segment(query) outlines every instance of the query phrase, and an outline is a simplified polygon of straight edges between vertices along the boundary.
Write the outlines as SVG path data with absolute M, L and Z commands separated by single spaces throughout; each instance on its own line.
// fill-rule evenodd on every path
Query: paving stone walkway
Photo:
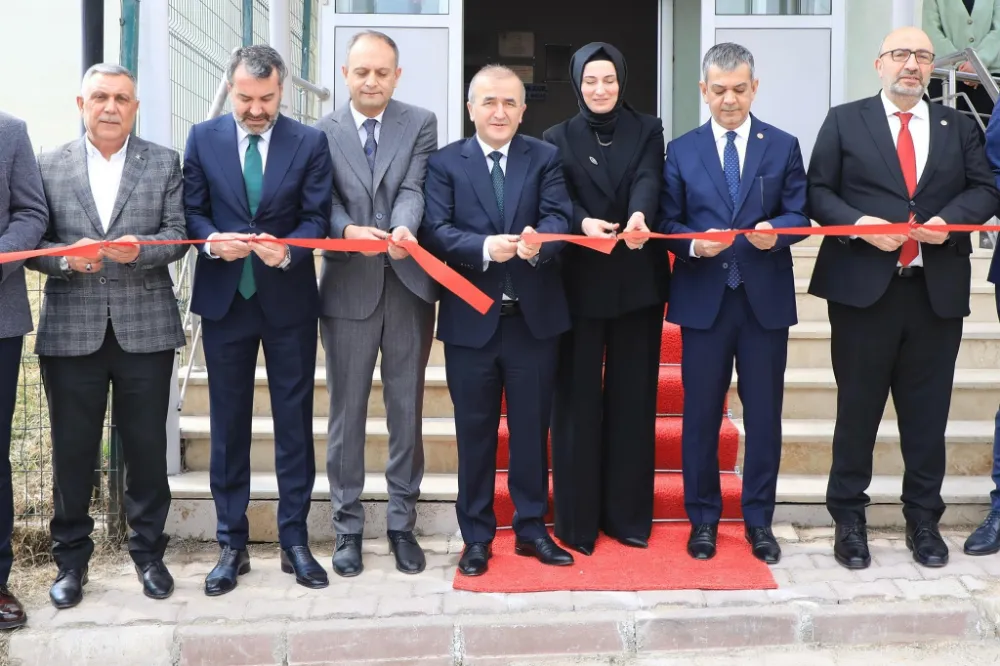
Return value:
M 280 572 L 275 546 L 252 548 L 252 568 L 232 594 L 210 599 L 202 593 L 204 577 L 215 561 L 213 547 L 171 549 L 166 560 L 176 579 L 176 591 L 169 600 L 156 602 L 143 597 L 133 569 L 123 566 L 117 575 L 91 576 L 82 605 L 62 612 L 46 604 L 29 609 L 29 626 L 10 637 L 10 664 L 142 664 L 146 666 L 268 666 L 382 664 L 447 665 L 545 663 L 550 657 L 637 658 L 669 651 L 769 646 L 854 645 L 948 641 L 994 642 L 1000 656 L 1000 556 L 970 558 L 960 551 L 967 532 L 945 533 L 951 547 L 951 563 L 943 569 L 926 569 L 914 563 L 899 532 L 871 533 L 872 567 L 850 572 L 833 562 L 831 529 L 799 529 L 783 526 L 775 530 L 783 544 L 783 559 L 773 570 L 780 589 L 765 591 L 554 592 L 521 594 L 478 594 L 452 590 L 451 582 L 462 544 L 458 538 L 421 538 L 428 555 L 427 571 L 414 577 L 397 572 L 383 539 L 365 541 L 365 572 L 351 580 L 331 576 L 331 586 L 318 592 L 295 585 L 293 577 Z M 317 544 L 313 551 L 329 570 L 330 544 Z

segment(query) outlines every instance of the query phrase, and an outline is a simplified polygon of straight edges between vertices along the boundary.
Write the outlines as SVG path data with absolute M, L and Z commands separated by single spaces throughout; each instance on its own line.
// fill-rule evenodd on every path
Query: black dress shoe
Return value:
M 837 524 L 835 530 L 834 555 L 836 562 L 849 569 L 863 569 L 870 566 L 871 558 L 867 540 L 867 533 L 865 523 L 851 523 Z
M 906 546 L 912 551 L 914 560 L 926 567 L 937 568 L 945 566 L 949 558 L 948 548 L 940 534 L 936 523 L 927 521 L 914 524 L 909 522 L 906 527 Z
M 769 565 L 776 564 L 780 561 L 781 553 L 780 547 L 770 527 L 755 527 L 745 526 L 745 537 L 747 542 L 751 544 L 754 557 Z
M 584 543 L 566 543 L 567 547 L 586 556 L 591 556 L 595 549 L 595 542 L 586 542 Z
M 623 537 L 615 539 L 620 543 L 626 546 L 636 548 L 648 548 L 648 540 L 640 537 Z
M 387 531 L 390 552 L 395 555 L 396 568 L 399 572 L 410 574 L 416 574 L 424 571 L 426 564 L 425 555 L 411 531 Z
M 313 589 L 325 588 L 330 584 L 326 572 L 313 556 L 307 545 L 297 545 L 281 551 L 280 560 L 280 565 L 282 572 L 290 574 L 294 573 L 296 582 L 300 585 Z
M 238 576 L 248 573 L 251 569 L 249 555 L 246 550 L 237 550 L 225 545 L 222 549 L 217 563 L 207 576 L 205 582 L 205 595 L 210 596 L 217 596 L 225 594 L 236 588 Z
M 73 607 L 79 604 L 83 597 L 83 587 L 88 581 L 87 574 L 89 569 L 85 566 L 81 569 L 61 569 L 50 589 L 50 598 L 54 606 L 58 609 L 65 609 Z
M 995 510 L 990 512 L 977 529 L 969 536 L 964 545 L 964 553 L 973 556 L 994 554 L 1000 552 L 1000 510 Z
M 6 585 L 0 585 L 0 630 L 5 630 L 23 626 L 26 622 L 27 617 L 22 605 L 10 591 Z
M 567 566 L 573 564 L 574 560 L 571 554 L 557 545 L 548 535 L 534 540 L 524 540 L 517 538 L 515 542 L 515 551 L 517 555 L 534 557 L 544 564 L 556 566 Z
M 174 580 L 161 559 L 146 563 L 135 565 L 139 581 L 142 583 L 145 596 L 154 599 L 167 599 L 174 590 Z
M 334 572 L 343 577 L 351 577 L 359 575 L 363 570 L 362 554 L 361 550 L 362 540 L 362 535 L 358 534 L 337 535 L 335 549 L 332 560 Z
M 692 525 L 687 547 L 688 554 L 693 558 L 699 560 L 708 560 L 715 556 L 718 530 L 718 523 Z
M 458 569 L 460 573 L 466 576 L 478 576 L 484 574 L 488 568 L 488 561 L 492 556 L 492 547 L 491 543 L 475 542 L 466 545 L 458 564 Z

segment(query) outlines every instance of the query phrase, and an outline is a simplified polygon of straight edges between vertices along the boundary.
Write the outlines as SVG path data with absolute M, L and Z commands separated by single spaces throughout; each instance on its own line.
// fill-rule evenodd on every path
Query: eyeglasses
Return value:
M 935 53 L 925 50 L 896 49 L 879 54 L 880 58 L 890 54 L 893 61 L 903 63 L 907 62 L 911 55 L 915 56 L 917 63 L 924 65 L 928 65 L 933 64 L 935 57 Z

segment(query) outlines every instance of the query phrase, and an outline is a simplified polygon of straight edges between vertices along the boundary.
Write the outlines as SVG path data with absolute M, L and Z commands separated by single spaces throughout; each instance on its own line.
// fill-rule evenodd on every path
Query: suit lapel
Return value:
M 290 120 L 283 116 L 279 116 L 278 120 L 274 126 L 269 140 L 267 159 L 265 166 L 262 186 L 261 197 L 258 208 L 258 215 L 264 210 L 279 188 L 285 177 L 301 143 L 302 138 L 295 125 Z
M 928 104 L 929 110 L 929 144 L 927 158 L 920 178 L 915 189 L 914 196 L 920 192 L 925 185 L 931 181 L 938 161 L 934 158 L 942 146 L 948 144 L 950 128 L 947 124 L 942 124 L 944 113 L 940 106 L 933 104 Z
M 111 216 L 109 226 L 109 231 L 117 222 L 122 210 L 145 170 L 147 162 L 146 154 L 148 149 L 144 142 L 134 136 L 130 137 L 126 153 L 122 176 Z
M 373 174 L 368 165 L 360 138 L 358 129 L 354 122 L 353 116 L 350 110 L 350 105 L 348 104 L 341 108 L 335 119 L 337 127 L 334 133 L 334 139 L 347 159 L 348 163 L 368 192 L 370 197 L 373 193 Z M 384 125 L 379 137 L 384 138 Z
M 705 168 L 717 188 L 722 200 L 729 209 L 733 210 L 733 205 L 725 179 L 714 135 L 711 129 L 710 121 L 699 128 L 697 132 L 700 155 Z
M 532 158 L 528 144 L 519 135 L 515 135 L 508 153 L 504 184 L 504 233 L 511 233 L 511 229 L 520 199 L 521 193 Z
M 377 191 L 379 184 L 384 177 L 394 157 L 398 150 L 408 122 L 408 115 L 400 110 L 399 106 L 391 101 L 384 112 L 377 146 L 373 182 L 373 191 Z
M 462 151 L 462 155 L 464 159 L 464 167 L 474 191 L 498 233 L 502 233 L 505 225 L 501 219 L 487 163 L 487 158 L 481 149 L 475 136 L 467 139 Z M 511 160 L 508 155 L 508 175 Z M 505 183 L 505 202 L 507 188 Z
M 897 187 L 904 195 L 908 196 L 908 192 L 902 172 L 898 156 L 883 104 L 880 96 L 875 96 L 867 101 L 862 107 L 861 114 L 876 147 L 883 159 Z
M 86 138 L 81 138 L 67 149 L 73 173 L 73 190 L 84 211 L 90 219 L 93 226 L 103 239 L 105 233 L 91 190 L 87 165 L 87 153 L 85 145 Z
M 758 121 L 751 116 L 750 134 L 747 139 L 746 151 L 741 176 L 740 188 L 734 212 L 739 212 L 745 202 L 754 182 L 768 144 L 766 131 L 768 126 Z
M 595 135 L 585 120 L 578 115 L 570 123 L 568 129 L 570 146 L 572 154 L 578 163 L 582 166 L 584 171 L 604 194 L 611 199 L 615 199 L 615 189 L 607 174 L 607 169 L 599 163 L 604 159 Z
M 249 207 L 241 165 L 235 119 L 230 114 L 220 118 L 215 127 L 216 131 L 216 144 L 214 154 L 237 200 L 249 216 Z

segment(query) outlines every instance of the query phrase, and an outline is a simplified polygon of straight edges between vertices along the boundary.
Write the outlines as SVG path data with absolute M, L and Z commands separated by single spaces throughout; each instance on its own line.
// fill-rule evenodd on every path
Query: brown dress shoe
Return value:
M 26 623 L 27 617 L 21 604 L 9 590 L 6 585 L 0 585 L 0 630 L 10 629 L 22 626 Z

